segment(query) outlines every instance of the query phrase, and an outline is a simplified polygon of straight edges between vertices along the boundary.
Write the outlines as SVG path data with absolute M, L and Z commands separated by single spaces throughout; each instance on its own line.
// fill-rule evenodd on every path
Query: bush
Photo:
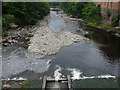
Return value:
M 15 19 L 15 23 L 19 25 L 31 25 L 35 24 L 38 20 L 43 18 L 44 16 L 48 14 L 50 9 L 49 8 L 49 3 L 45 2 L 38 2 L 40 3 L 36 2 L 6 2 L 4 3 L 3 4 L 3 14 L 7 14 L 14 15 Z
M 83 17 L 82 12 L 83 7 L 84 8 L 87 3 L 88 2 L 76 2 L 76 14 L 78 18 L 82 18 Z
M 112 24 L 114 27 L 119 25 L 120 15 L 115 17 L 112 19 Z
M 87 3 L 85 2 L 63 2 L 58 5 L 65 11 L 63 12 L 65 12 L 69 15 L 70 13 L 71 15 L 76 17 L 77 15 L 78 18 L 82 18 L 82 10 Z
M 8 31 L 3 31 L 2 34 L 3 37 L 7 37 L 8 35 Z
M 86 23 L 92 22 L 98 24 L 100 24 L 101 18 L 100 12 L 100 8 L 95 6 L 93 3 L 87 3 L 89 4 L 84 7 L 86 8 L 83 8 L 82 13 L 83 16 Z
M 6 14 L 2 16 L 2 22 L 3 30 L 6 30 L 11 28 L 10 22 L 11 24 L 14 20 L 14 16 L 9 14 Z
M 106 13 L 109 18 L 111 16 L 111 12 L 109 8 L 105 8 Z

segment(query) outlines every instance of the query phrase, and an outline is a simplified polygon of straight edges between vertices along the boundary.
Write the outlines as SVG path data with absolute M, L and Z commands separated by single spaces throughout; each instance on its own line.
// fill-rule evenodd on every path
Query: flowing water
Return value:
M 2 69 L 3 79 L 11 78 L 14 79 L 22 77 L 23 78 L 36 80 L 34 79 L 40 79 L 45 75 L 50 77 L 54 77 L 57 79 L 61 77 L 65 77 L 66 75 L 70 74 L 73 80 L 77 79 L 90 78 L 102 78 L 113 77 L 118 76 L 118 62 L 120 59 L 120 38 L 117 37 L 111 33 L 109 33 L 105 31 L 96 29 L 86 26 L 84 26 L 78 23 L 74 23 L 70 20 L 66 21 L 59 15 L 55 11 L 51 11 L 50 14 L 51 17 L 48 23 L 49 26 L 53 31 L 58 32 L 63 29 L 72 31 L 73 32 L 84 36 L 92 40 L 88 42 L 83 41 L 78 43 L 75 43 L 71 46 L 62 48 L 59 53 L 55 55 L 44 57 L 46 58 L 41 58 L 41 55 L 37 55 L 27 52 L 27 50 L 20 46 L 16 45 L 11 45 L 7 47 L 3 47 L 3 52 Z

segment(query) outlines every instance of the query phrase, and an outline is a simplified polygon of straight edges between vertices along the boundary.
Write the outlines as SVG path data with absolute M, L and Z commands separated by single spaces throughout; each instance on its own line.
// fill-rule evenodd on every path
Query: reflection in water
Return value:
M 65 81 L 64 83 L 60 82 L 48 82 L 47 85 L 47 90 L 54 90 L 52 89 L 58 90 L 64 90 L 62 89 L 67 90 L 66 87 L 67 89 L 67 83 Z M 57 88 L 58 88 L 59 89 L 57 89 Z
M 111 33 L 109 33 L 103 30 L 100 30 L 89 27 L 85 27 L 85 29 L 83 30 L 88 31 L 88 35 L 87 33 L 85 36 L 90 38 L 91 37 L 93 38 L 91 39 L 99 44 L 103 44 L 100 46 L 99 47 L 99 48 L 105 55 L 106 56 L 110 59 L 108 60 L 118 60 L 120 57 L 120 38 L 118 37 L 117 37 Z

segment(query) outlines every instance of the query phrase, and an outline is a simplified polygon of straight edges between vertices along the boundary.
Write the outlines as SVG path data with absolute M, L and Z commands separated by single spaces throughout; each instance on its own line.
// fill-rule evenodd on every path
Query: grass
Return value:
M 118 33 L 120 33 L 120 30 L 118 30 Z
M 90 23 L 86 24 L 94 27 L 98 27 L 102 29 L 112 29 L 113 27 L 112 25 L 102 24 L 104 23 L 100 24 L 93 23 L 92 22 Z

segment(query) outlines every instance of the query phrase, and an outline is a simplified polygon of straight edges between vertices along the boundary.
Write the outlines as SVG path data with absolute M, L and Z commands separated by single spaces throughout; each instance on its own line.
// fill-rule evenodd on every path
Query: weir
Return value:
M 68 90 L 72 90 L 72 86 L 71 82 L 70 75 L 67 75 L 67 78 L 61 78 L 57 80 L 54 78 L 44 76 L 43 81 L 42 90 L 48 90 L 57 89 L 58 87 L 59 90 L 63 89 Z

